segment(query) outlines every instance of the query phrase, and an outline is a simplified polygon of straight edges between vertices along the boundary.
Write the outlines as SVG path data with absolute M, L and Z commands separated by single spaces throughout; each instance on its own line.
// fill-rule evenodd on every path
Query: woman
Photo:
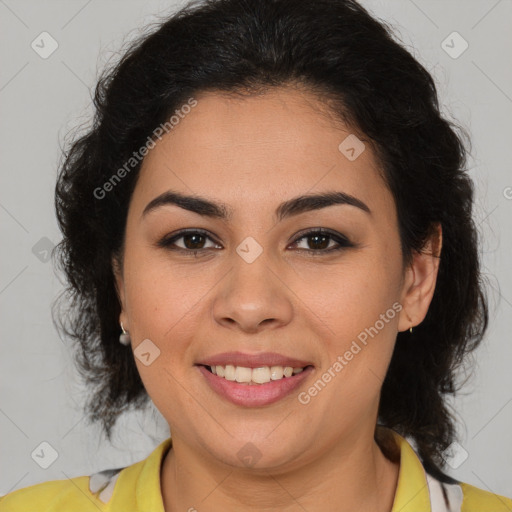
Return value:
M 67 276 L 75 313 L 65 331 L 82 347 L 78 362 L 95 390 L 87 409 L 92 419 L 101 421 L 108 437 L 121 412 L 152 400 L 170 425 L 171 437 L 160 444 L 147 459 L 122 469 L 40 484 L 10 493 L 0 501 L 0 510 L 94 511 L 275 510 L 402 512 L 512 510 L 512 500 L 457 481 L 444 474 L 446 452 L 455 440 L 455 429 L 445 399 L 456 390 L 456 371 L 464 357 L 479 345 L 487 326 L 487 305 L 480 278 L 476 230 L 472 218 L 473 186 L 464 169 L 466 152 L 455 127 L 441 117 L 434 84 L 427 71 L 391 37 L 389 31 L 353 0 L 215 0 L 188 6 L 132 46 L 118 65 L 100 80 L 95 95 L 96 116 L 93 128 L 73 145 L 62 166 L 56 189 L 56 210 L 64 238 L 59 247 L 60 262 Z

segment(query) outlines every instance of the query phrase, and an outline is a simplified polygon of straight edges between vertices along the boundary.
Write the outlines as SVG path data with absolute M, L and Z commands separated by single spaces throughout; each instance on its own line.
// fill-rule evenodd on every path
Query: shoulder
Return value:
M 83 476 L 64 480 L 55 480 L 37 484 L 14 491 L 0 498 L 0 512 L 19 512 L 33 510 L 37 510 L 41 512 L 54 512 L 68 510 L 79 510 L 84 512 L 95 511 L 99 510 L 90 501 L 88 488 L 89 476 Z
M 73 478 L 43 482 L 14 491 L 0 498 L 0 512 L 24 512 L 34 510 L 41 512 L 62 512 L 66 511 L 81 512 L 95 512 L 105 510 L 106 505 L 112 495 L 115 483 L 123 468 L 118 469 L 102 471 L 90 476 L 81 476 Z
M 439 474 L 429 473 L 421 461 L 412 444 L 398 433 L 390 430 L 399 449 L 400 471 L 392 512 L 406 511 L 422 512 L 426 511 L 439 512 L 512 512 L 512 499 L 507 497 L 496 494 L 457 480 L 452 478 L 445 478 L 439 479 Z
M 145 509 L 154 512 L 163 512 L 163 505 L 160 489 L 160 468 L 163 457 L 172 444 L 170 437 L 159 444 L 148 457 L 124 468 L 108 469 L 89 476 L 82 476 L 59 480 L 54 480 L 37 484 L 14 491 L 0 498 L 0 512 L 83 512 L 114 511 L 130 512 L 141 509 L 141 498 Z
M 459 484 L 463 493 L 463 500 L 461 512 L 512 512 L 512 499 L 479 488 L 462 482 Z

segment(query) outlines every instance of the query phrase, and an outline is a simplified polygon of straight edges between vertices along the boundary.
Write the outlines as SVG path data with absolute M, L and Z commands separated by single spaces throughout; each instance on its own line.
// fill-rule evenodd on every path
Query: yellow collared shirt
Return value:
M 159 444 L 146 459 L 122 469 L 103 471 L 90 476 L 82 476 L 64 480 L 54 480 L 34 485 L 14 491 L 0 498 L 0 512 L 165 512 L 160 489 L 160 470 L 163 459 L 171 445 L 171 437 Z M 406 439 L 395 432 L 393 433 L 400 450 L 400 467 L 397 487 L 392 512 L 512 512 L 512 499 L 495 494 L 464 483 L 453 485 L 442 484 L 426 473 L 415 451 Z M 449 501 L 446 505 L 444 493 Z

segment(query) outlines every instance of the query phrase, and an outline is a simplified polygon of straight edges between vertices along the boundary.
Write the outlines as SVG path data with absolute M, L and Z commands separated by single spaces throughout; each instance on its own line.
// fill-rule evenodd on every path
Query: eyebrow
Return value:
M 323 193 L 302 195 L 283 202 L 276 208 L 275 213 L 279 222 L 286 218 L 310 211 L 322 209 L 334 205 L 348 205 L 358 208 L 371 215 L 371 210 L 363 201 L 349 194 L 339 191 L 332 191 Z M 169 190 L 158 196 L 148 203 L 141 216 L 144 217 L 149 213 L 165 205 L 175 205 L 183 209 L 199 214 L 199 215 L 229 221 L 232 217 L 233 212 L 231 208 L 223 203 L 217 203 L 196 195 L 190 196 Z

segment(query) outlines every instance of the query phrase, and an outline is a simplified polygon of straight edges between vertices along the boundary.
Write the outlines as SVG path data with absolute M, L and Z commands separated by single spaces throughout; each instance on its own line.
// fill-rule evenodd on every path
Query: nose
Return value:
M 293 305 L 291 301 L 293 293 L 285 281 L 284 274 L 273 267 L 263 253 L 255 260 L 249 263 L 235 253 L 231 270 L 219 285 L 213 304 L 213 315 L 216 322 L 225 327 L 242 331 L 246 333 L 256 333 L 262 330 L 282 327 L 291 321 L 293 314 Z

